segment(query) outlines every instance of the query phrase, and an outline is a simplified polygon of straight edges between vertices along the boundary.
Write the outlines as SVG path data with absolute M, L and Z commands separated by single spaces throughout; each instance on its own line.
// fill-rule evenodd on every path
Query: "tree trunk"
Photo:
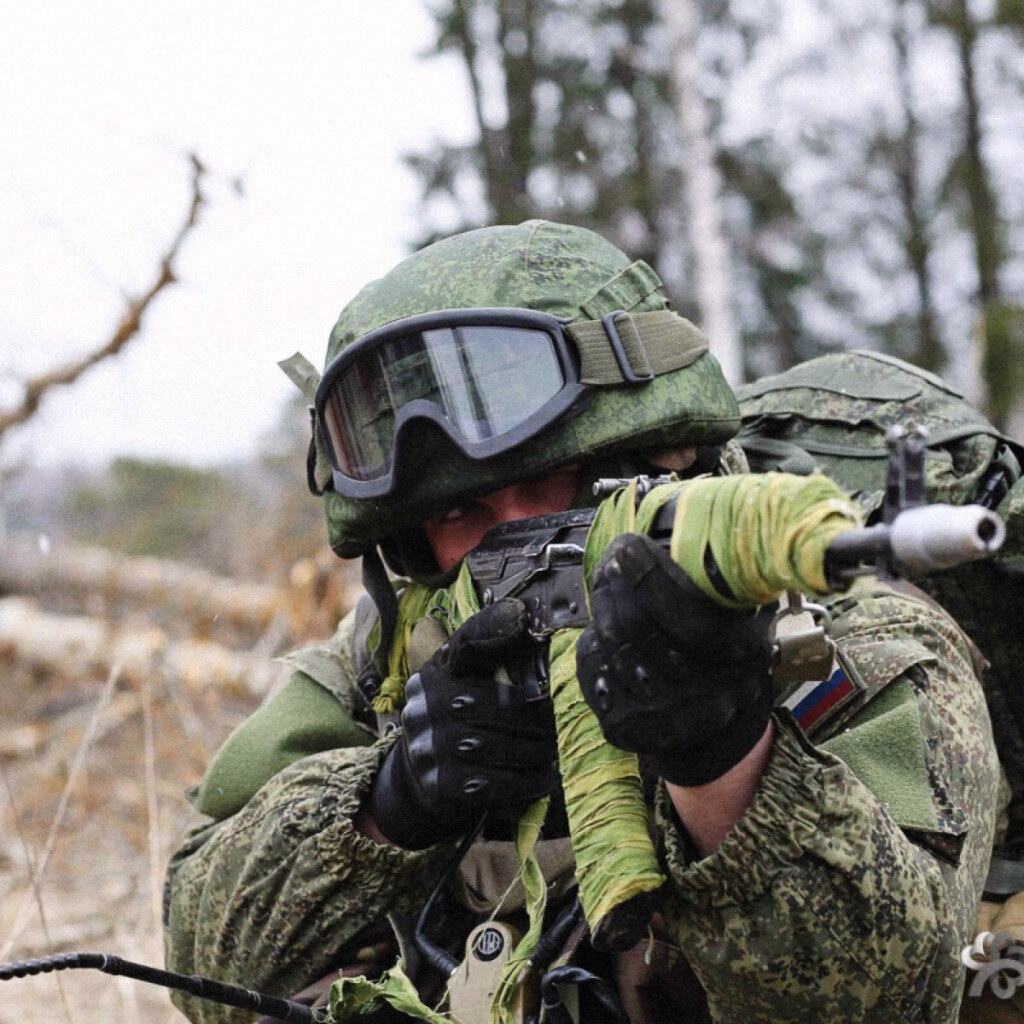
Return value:
M 511 207 L 510 193 L 502 173 L 503 163 L 500 152 L 506 134 L 505 130 L 491 128 L 487 123 L 484 112 L 483 84 L 478 66 L 479 50 L 472 18 L 473 0 L 456 0 L 457 21 L 455 31 L 459 44 L 459 49 L 466 69 L 479 136 L 478 149 L 485 195 L 489 209 L 487 219 L 489 223 L 500 223 Z
M 537 10 L 537 0 L 498 0 L 498 39 L 504 72 L 507 121 L 503 134 L 503 151 L 499 171 L 504 176 L 507 210 L 498 211 L 497 223 L 516 223 L 530 216 L 530 206 L 527 189 L 527 180 L 534 163 L 534 122 L 535 118 L 534 89 L 537 78 L 535 55 Z
M 156 627 L 116 627 L 103 618 L 57 615 L 43 611 L 34 601 L 19 597 L 0 598 L 0 653 L 5 658 L 25 664 L 33 670 L 51 672 L 67 678 L 107 675 L 116 668 L 122 678 L 131 681 L 146 679 L 153 683 L 182 687 L 193 696 L 209 689 L 242 698 L 262 698 L 288 670 L 271 662 L 263 653 L 242 653 L 214 643 L 192 639 L 175 640 Z
M 966 184 L 977 271 L 977 292 L 980 322 L 979 339 L 982 349 L 980 363 L 983 386 L 982 404 L 996 427 L 1006 427 L 1020 383 L 1021 373 L 1014 357 L 1010 320 L 1002 299 L 999 278 L 1004 257 L 1000 236 L 1000 223 L 995 192 L 983 153 L 983 130 L 975 62 L 978 28 L 966 0 L 954 0 L 952 18 L 959 56 L 964 97 Z
M 728 246 L 724 234 L 720 200 L 721 187 L 712 144 L 707 106 L 700 90 L 700 68 L 696 50 L 698 15 L 695 0 L 660 0 L 661 17 L 671 36 L 673 57 L 671 75 L 676 110 L 680 125 L 685 163 L 684 178 L 695 272 L 695 289 L 703 328 L 728 380 L 736 385 L 744 379 L 742 347 L 732 310 L 732 284 Z
M 291 570 L 289 585 L 277 587 L 217 576 L 193 566 L 154 557 L 132 557 L 97 547 L 60 546 L 45 555 L 33 543 L 0 542 L 0 594 L 34 594 L 62 607 L 86 608 L 90 614 L 119 615 L 126 610 L 198 637 L 212 637 L 249 644 L 269 635 L 279 636 L 280 644 L 296 644 L 308 638 L 331 634 L 340 618 L 355 604 L 362 589 L 353 572 L 340 565 L 334 557 L 301 559 Z
M 942 371 L 946 358 L 938 333 L 930 266 L 931 245 L 926 218 L 921 207 L 919 161 L 920 127 L 913 97 L 905 1 L 898 0 L 893 26 L 893 40 L 896 56 L 896 67 L 904 124 L 904 135 L 898 150 L 896 172 L 906 227 L 903 242 L 916 284 L 918 301 L 917 326 L 917 343 L 911 357 L 917 365 L 935 372 Z

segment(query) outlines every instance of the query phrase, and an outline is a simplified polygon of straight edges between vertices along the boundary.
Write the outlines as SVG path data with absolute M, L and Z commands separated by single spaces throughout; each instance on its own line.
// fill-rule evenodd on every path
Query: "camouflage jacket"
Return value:
M 923 601 L 872 582 L 833 602 L 834 630 L 845 659 L 864 687 L 856 701 L 807 738 L 789 716 L 781 715 L 775 748 L 751 806 L 712 855 L 699 860 L 661 792 L 654 817 L 668 884 L 661 912 L 669 935 L 689 961 L 706 993 L 713 1019 L 721 1024 L 909 1022 L 948 1024 L 956 1019 L 963 983 L 960 950 L 970 940 L 996 821 L 998 770 L 988 717 L 967 641 L 951 621 Z M 352 721 L 351 617 L 330 645 L 293 656 L 296 672 L 279 693 L 233 735 L 217 757 L 196 796 L 197 807 L 212 819 L 194 829 L 171 860 L 165 892 L 166 951 L 171 969 L 233 981 L 281 995 L 297 992 L 338 965 L 341 950 L 391 911 L 407 912 L 421 906 L 448 849 L 414 853 L 373 844 L 351 825 L 389 745 Z M 181 998 L 185 1015 L 202 1024 L 244 1021 L 245 1013 Z

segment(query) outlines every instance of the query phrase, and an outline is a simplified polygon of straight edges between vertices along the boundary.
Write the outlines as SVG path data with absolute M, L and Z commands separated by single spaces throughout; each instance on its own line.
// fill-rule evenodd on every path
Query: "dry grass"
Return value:
M 183 792 L 199 781 L 211 756 L 230 731 L 256 707 L 256 699 L 210 687 L 192 688 L 115 672 L 105 679 L 91 675 L 70 677 L 19 661 L 0 647 L 0 946 L 3 961 L 85 949 L 103 951 L 154 964 L 163 962 L 158 920 L 163 869 L 167 859 L 195 817 Z M 87 970 L 5 982 L 0 993 L 0 1024 L 22 1024 L 38 1021 L 84 1024 L 168 1024 L 182 1021 L 162 990 Z

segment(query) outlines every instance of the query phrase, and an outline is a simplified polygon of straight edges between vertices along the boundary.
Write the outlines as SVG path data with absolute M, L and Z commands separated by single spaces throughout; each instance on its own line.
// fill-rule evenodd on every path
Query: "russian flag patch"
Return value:
M 833 718 L 861 689 L 852 673 L 848 671 L 839 655 L 833 662 L 833 671 L 826 680 L 805 683 L 786 699 L 784 704 L 791 712 L 806 735 L 816 728 Z

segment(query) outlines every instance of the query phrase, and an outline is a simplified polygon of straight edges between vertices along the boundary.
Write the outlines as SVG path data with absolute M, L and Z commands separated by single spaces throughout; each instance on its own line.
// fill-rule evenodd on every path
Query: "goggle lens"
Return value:
M 562 389 L 566 381 L 552 337 L 544 331 L 513 326 L 462 326 L 431 328 L 387 340 L 359 355 L 339 373 L 323 407 L 324 418 L 339 470 L 352 480 L 367 481 L 385 476 L 390 468 L 397 414 L 418 401 L 437 408 L 459 436 L 471 444 L 506 434 L 539 410 Z

